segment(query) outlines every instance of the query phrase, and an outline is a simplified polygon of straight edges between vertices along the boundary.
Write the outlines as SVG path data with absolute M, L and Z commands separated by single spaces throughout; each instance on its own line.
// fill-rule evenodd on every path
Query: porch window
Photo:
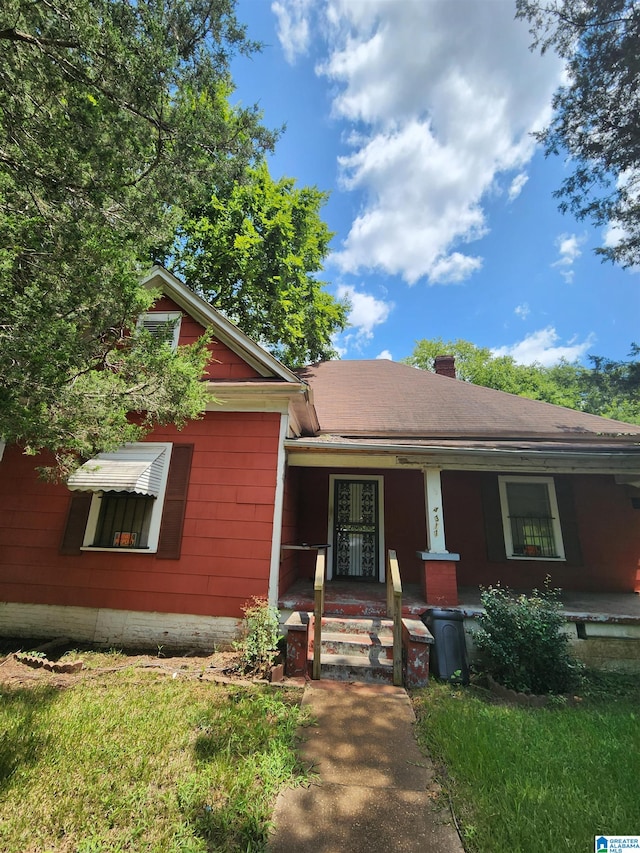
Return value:
M 557 502 L 553 478 L 538 477 L 534 478 L 511 476 L 500 476 L 499 487 L 506 555 L 508 559 L 527 559 L 564 560 L 565 556 L 560 526 Z

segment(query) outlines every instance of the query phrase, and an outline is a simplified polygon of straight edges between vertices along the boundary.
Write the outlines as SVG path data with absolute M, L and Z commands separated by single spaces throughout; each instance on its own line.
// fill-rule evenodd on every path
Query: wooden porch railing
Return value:
M 387 555 L 386 572 L 387 607 L 387 617 L 393 620 L 393 684 L 401 687 L 403 682 L 402 669 L 402 589 L 398 562 L 395 550 L 389 550 Z
M 326 553 L 318 553 L 316 563 L 314 586 L 314 645 L 312 671 L 312 678 L 316 680 L 320 679 L 321 675 L 321 643 L 322 619 L 324 612 L 325 580 L 325 573 Z

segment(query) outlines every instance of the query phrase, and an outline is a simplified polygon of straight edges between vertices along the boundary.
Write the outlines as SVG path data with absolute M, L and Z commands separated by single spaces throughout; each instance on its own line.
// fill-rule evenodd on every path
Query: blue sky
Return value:
M 515 20 L 512 0 L 240 0 L 236 10 L 250 37 L 265 44 L 262 54 L 234 61 L 235 101 L 261 106 L 268 127 L 287 126 L 269 166 L 274 177 L 288 176 L 331 193 L 322 215 L 335 235 L 323 275 L 332 293 L 352 300 L 351 326 L 336 342 L 343 358 L 407 357 L 419 338 L 465 339 L 528 363 L 552 364 L 563 356 L 584 361 L 589 353 L 620 359 L 627 356 L 631 341 L 640 342 L 640 273 L 601 263 L 593 248 L 615 238 L 615 230 L 598 230 L 559 212 L 551 192 L 559 186 L 567 166 L 560 157 L 545 158 L 530 134 L 549 120 L 551 95 L 562 80 L 563 68 L 556 56 L 530 53 L 527 25 Z

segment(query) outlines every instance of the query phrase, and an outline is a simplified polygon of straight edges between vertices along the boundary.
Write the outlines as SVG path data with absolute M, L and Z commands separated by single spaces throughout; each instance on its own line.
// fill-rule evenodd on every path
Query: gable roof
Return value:
M 476 440 L 511 441 L 516 439 L 574 443 L 620 441 L 627 444 L 640 442 L 640 425 L 632 425 L 483 387 L 386 360 L 343 361 L 321 362 L 298 371 L 298 375 L 311 386 L 321 435 L 352 438 L 472 441 Z
M 215 337 L 250 365 L 261 377 L 278 379 L 299 385 L 300 378 L 248 336 L 220 312 L 195 293 L 174 275 L 160 265 L 155 265 L 143 279 L 142 284 L 148 288 L 160 291 L 173 300 L 182 309 L 205 328 L 213 327 Z

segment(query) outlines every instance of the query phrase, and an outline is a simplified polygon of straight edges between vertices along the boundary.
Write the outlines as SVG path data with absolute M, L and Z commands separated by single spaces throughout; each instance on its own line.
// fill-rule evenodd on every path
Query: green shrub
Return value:
M 502 685 L 515 690 L 537 694 L 562 693 L 575 689 L 580 683 L 581 665 L 573 658 L 568 647 L 568 636 L 562 632 L 564 618 L 558 590 L 546 587 L 544 593 L 534 589 L 531 595 L 516 594 L 497 585 L 483 590 L 481 598 L 485 613 L 479 617 L 481 628 L 473 637 L 479 653 L 483 669 Z
M 270 606 L 265 598 L 254 596 L 248 604 L 243 608 L 244 618 L 244 630 L 243 639 L 234 645 L 241 651 L 242 663 L 246 671 L 258 674 L 266 674 L 272 664 L 278 652 L 278 643 L 282 638 L 280 630 L 279 613 L 276 607 Z

